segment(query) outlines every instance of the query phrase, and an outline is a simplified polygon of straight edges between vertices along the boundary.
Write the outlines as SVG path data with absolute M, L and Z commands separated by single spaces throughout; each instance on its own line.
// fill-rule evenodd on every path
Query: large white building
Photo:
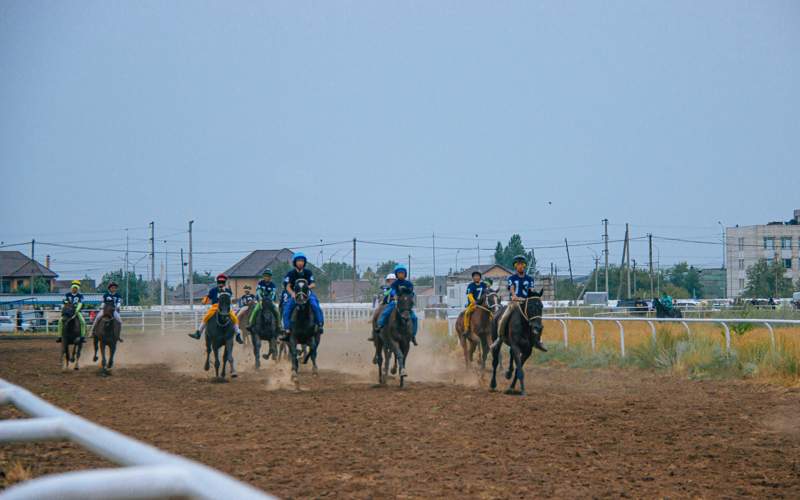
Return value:
M 794 283 L 800 275 L 800 209 L 795 209 L 794 218 L 787 222 L 774 222 L 762 225 L 726 227 L 727 296 L 732 297 L 740 296 L 746 288 L 747 279 L 746 270 L 762 258 L 769 260 L 779 259 L 786 270 L 785 276 L 791 278 Z

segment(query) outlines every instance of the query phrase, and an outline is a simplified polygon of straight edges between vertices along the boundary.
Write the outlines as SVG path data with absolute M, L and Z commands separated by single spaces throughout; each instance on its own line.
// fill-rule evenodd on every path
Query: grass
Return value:
M 716 324 L 690 324 L 690 333 L 680 324 L 658 326 L 654 340 L 649 325 L 645 323 L 623 323 L 625 336 L 626 356 L 621 356 L 619 328 L 612 322 L 595 322 L 595 350 L 592 349 L 590 331 L 587 323 L 582 321 L 568 321 L 568 347 L 564 346 L 563 330 L 559 322 L 546 320 L 544 337 L 549 353 L 534 353 L 533 363 L 552 364 L 585 369 L 611 367 L 667 372 L 694 379 L 718 379 L 723 378 L 752 379 L 789 385 L 800 385 L 800 327 L 774 328 L 774 346 L 768 329 L 759 323 L 747 324 L 745 328 L 731 329 L 731 352 L 726 352 L 724 330 Z M 426 322 L 426 330 L 442 350 L 458 348 L 456 337 L 448 337 L 446 322 Z

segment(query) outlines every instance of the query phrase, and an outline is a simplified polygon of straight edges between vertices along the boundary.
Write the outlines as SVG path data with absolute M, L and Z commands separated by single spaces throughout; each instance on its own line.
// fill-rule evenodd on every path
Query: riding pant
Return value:
M 467 295 L 468 301 L 464 315 L 464 325 L 465 331 L 469 331 L 469 321 L 470 317 L 476 306 L 474 297 L 471 295 Z
M 211 306 L 204 316 L 202 322 L 204 326 L 217 312 L 219 308 L 217 304 L 212 304 Z M 239 321 L 237 316 L 231 312 L 229 315 L 233 323 L 238 329 L 238 325 Z
M 396 301 L 390 301 L 383 310 L 378 320 L 378 327 L 383 328 L 388 320 L 389 317 L 396 306 Z M 415 311 L 411 308 L 410 314 L 412 322 L 412 335 L 415 339 L 417 334 L 418 328 L 418 319 Z
M 97 314 L 97 315 L 93 324 L 92 328 L 93 334 L 103 316 L 102 314 Z M 119 313 L 116 309 L 113 314 L 113 318 L 120 326 L 121 328 L 122 324 L 121 318 Z
M 249 324 L 252 326 L 254 323 L 255 319 L 262 308 L 262 302 L 255 302 L 257 303 L 253 306 L 249 316 Z M 270 310 L 274 317 L 276 324 L 280 324 L 280 315 L 277 307 L 272 301 L 268 301 L 268 306 Z
M 313 292 L 309 294 L 309 303 L 313 311 L 316 323 L 321 327 L 324 326 L 324 316 L 316 296 Z M 290 296 L 283 310 L 283 322 L 285 331 L 290 329 L 291 316 L 296 305 L 295 299 Z
M 514 309 L 519 309 L 520 303 L 517 301 L 512 300 L 507 307 L 500 318 L 498 324 L 497 333 L 499 338 L 502 338 L 505 330 L 505 326 L 508 320 Z
M 75 312 L 77 317 L 80 325 L 80 336 L 85 338 L 86 328 L 86 324 L 84 316 L 79 312 Z M 63 317 L 59 317 L 58 324 L 58 329 L 59 333 L 62 332 L 63 322 Z

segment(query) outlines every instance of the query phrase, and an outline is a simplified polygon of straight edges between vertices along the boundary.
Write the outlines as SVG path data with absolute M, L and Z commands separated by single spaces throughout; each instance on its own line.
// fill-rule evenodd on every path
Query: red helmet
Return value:
M 223 272 L 216 277 L 216 281 L 219 282 L 227 282 L 228 278 Z

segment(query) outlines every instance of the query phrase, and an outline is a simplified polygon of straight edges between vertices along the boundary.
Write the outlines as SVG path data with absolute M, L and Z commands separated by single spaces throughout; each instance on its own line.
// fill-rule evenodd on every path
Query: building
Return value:
M 353 280 L 335 280 L 330 283 L 329 297 L 331 302 L 346 303 L 351 303 L 355 302 L 360 303 L 369 302 L 373 301 L 372 285 L 369 280 L 359 280 L 355 281 L 356 287 L 355 301 L 353 297 Z M 325 301 L 326 297 L 320 296 L 320 301 Z
M 710 269 L 703 269 L 699 270 L 700 274 L 700 282 L 703 292 L 703 298 L 712 299 L 725 298 L 726 294 L 726 270 L 723 268 L 714 268 Z
M 726 297 L 736 297 L 742 295 L 746 287 L 747 281 L 747 269 L 763 258 L 769 261 L 776 259 L 780 260 L 786 270 L 784 275 L 794 282 L 800 276 L 800 209 L 795 209 L 794 218 L 786 222 L 776 222 L 760 225 L 730 227 L 725 229 L 726 244 L 725 253 L 727 265 Z
M 0 293 L 17 293 L 20 289 L 25 288 L 30 289 L 32 275 L 36 279 L 42 278 L 46 281 L 49 291 L 53 291 L 53 281 L 59 276 L 47 267 L 18 251 L 0 251 Z
M 69 292 L 71 288 L 71 284 L 73 280 L 69 279 L 65 280 L 60 280 L 56 279 L 52 281 L 52 290 L 58 293 L 65 293 Z M 84 278 L 79 280 L 81 283 L 81 291 L 83 294 L 96 291 L 96 280 Z
M 476 271 L 481 273 L 484 280 L 491 279 L 496 286 L 501 283 L 505 283 L 507 279 L 513 272 L 513 271 L 499 264 L 490 264 L 486 265 L 474 265 L 448 277 L 448 283 L 452 284 L 472 281 L 472 273 Z
M 236 298 L 244 294 L 244 286 L 249 285 L 254 292 L 257 284 L 257 282 L 261 279 L 263 271 L 267 268 L 275 267 L 278 263 L 290 264 L 294 252 L 286 248 L 275 250 L 255 250 L 224 272 L 229 278 L 228 284 Z M 275 281 L 280 281 L 284 276 L 274 276 Z
M 178 284 L 169 294 L 168 304 L 189 304 L 189 287 L 186 283 L 186 292 L 184 292 L 184 285 Z M 201 302 L 208 292 L 208 290 L 215 284 L 199 284 L 195 283 L 192 287 L 192 294 L 194 299 L 194 303 L 197 304 Z

